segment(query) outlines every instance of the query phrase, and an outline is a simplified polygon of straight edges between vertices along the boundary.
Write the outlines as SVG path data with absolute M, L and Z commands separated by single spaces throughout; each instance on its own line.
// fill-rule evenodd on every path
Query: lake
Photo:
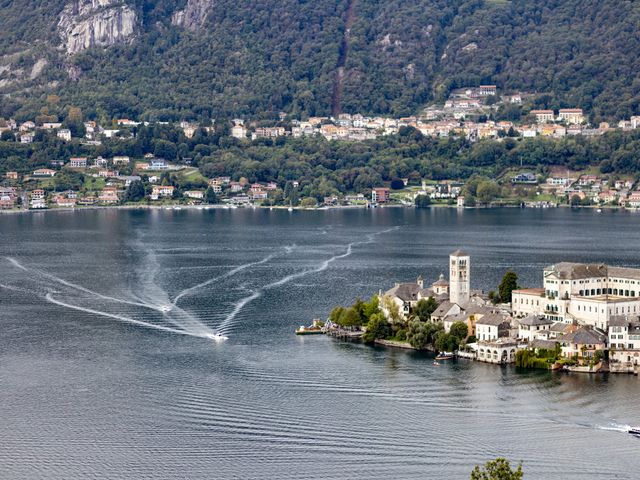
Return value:
M 638 377 L 525 372 L 461 360 L 435 366 L 427 355 L 339 342 L 323 336 L 295 337 L 294 329 L 316 317 L 325 318 L 332 308 L 423 275 L 428 283 L 447 273 L 448 253 L 462 247 L 471 254 L 471 288 L 494 289 L 507 269 L 516 270 L 521 286 L 542 286 L 542 267 L 560 261 L 597 262 L 640 267 L 640 214 L 567 209 L 425 210 L 391 209 L 368 210 L 288 211 L 250 210 L 108 210 L 0 215 L 0 479 L 307 479 L 468 478 L 473 465 L 501 456 L 524 463 L 525 479 L 637 479 L 640 471 L 639 440 L 623 432 L 625 425 L 640 424 L 640 387 Z M 229 339 L 217 343 L 205 336 L 220 331 Z

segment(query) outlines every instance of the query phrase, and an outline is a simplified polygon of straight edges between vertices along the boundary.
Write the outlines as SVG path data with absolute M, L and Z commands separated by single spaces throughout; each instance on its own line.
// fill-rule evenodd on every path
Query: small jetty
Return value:
M 295 330 L 295 335 L 309 335 L 324 334 L 326 333 L 325 326 L 324 322 L 318 319 L 314 319 L 311 326 L 301 326 Z

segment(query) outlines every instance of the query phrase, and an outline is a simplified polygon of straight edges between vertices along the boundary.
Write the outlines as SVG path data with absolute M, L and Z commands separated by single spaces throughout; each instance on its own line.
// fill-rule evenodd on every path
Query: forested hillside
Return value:
M 46 95 L 60 95 L 63 104 L 81 107 L 87 117 L 104 118 L 124 117 L 169 120 L 231 117 L 240 115 L 269 118 L 282 111 L 298 115 L 323 115 L 338 111 L 401 115 L 415 113 L 428 103 L 444 99 L 453 87 L 493 83 L 503 90 L 536 92 L 537 106 L 553 108 L 577 106 L 589 113 L 592 121 L 614 120 L 640 114 L 640 4 L 630 0 L 357 0 L 0 0 L 0 93 L 4 94 L 0 106 L 0 115 L 31 119 L 45 104 Z M 343 75 L 336 74 L 343 65 Z

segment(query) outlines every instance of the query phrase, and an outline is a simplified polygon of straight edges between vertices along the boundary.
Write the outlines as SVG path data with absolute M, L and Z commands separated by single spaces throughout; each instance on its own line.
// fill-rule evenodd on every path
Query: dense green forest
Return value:
M 129 40 L 107 48 L 93 48 L 67 58 L 60 47 L 57 22 L 65 0 L 0 0 L 0 93 L 4 93 L 0 107 L 0 116 L 34 117 L 48 94 L 58 94 L 65 104 L 79 106 L 89 117 L 173 120 L 238 116 L 273 118 L 280 110 L 303 116 L 329 113 L 349 0 L 274 0 L 201 2 L 208 6 L 202 25 L 195 30 L 172 25 L 170 17 L 188 1 L 150 0 L 125 0 L 137 13 L 136 34 Z M 429 102 L 444 99 L 452 88 L 490 82 L 507 91 L 523 90 L 537 93 L 536 106 L 555 108 L 573 106 L 584 108 L 594 122 L 624 118 L 640 113 L 640 3 L 628 0 L 388 0 L 352 0 L 354 14 L 342 91 L 342 111 L 400 115 L 414 113 Z M 32 67 L 40 58 L 49 61 L 41 74 L 33 76 Z
M 417 184 L 422 179 L 464 179 L 479 173 L 496 179 L 507 168 L 523 166 L 543 174 L 553 165 L 563 165 L 573 169 L 582 169 L 592 166 L 599 167 L 603 173 L 614 172 L 640 175 L 640 132 L 610 132 L 599 138 L 570 137 L 560 140 L 541 138 L 522 140 L 506 138 L 501 141 L 486 141 L 471 143 L 463 139 L 435 139 L 423 136 L 413 128 L 404 128 L 396 135 L 359 143 L 328 141 L 320 137 L 295 139 L 282 137 L 274 141 L 266 139 L 244 142 L 228 137 L 223 128 L 211 133 L 201 130 L 191 139 L 185 138 L 181 130 L 165 125 L 138 128 L 135 139 L 107 140 L 100 146 L 81 145 L 78 141 L 64 143 L 53 135 L 40 130 L 34 144 L 24 145 L 14 142 L 0 142 L 0 174 L 13 169 L 26 174 L 35 168 L 49 165 L 52 160 L 68 160 L 70 156 L 110 157 L 123 154 L 137 159 L 148 153 L 176 162 L 186 162 L 198 167 L 207 178 L 228 175 L 235 180 L 245 177 L 250 181 L 276 181 L 282 188 L 289 180 L 299 180 L 304 189 L 302 194 L 319 198 L 339 192 L 365 192 L 395 178 L 408 178 Z

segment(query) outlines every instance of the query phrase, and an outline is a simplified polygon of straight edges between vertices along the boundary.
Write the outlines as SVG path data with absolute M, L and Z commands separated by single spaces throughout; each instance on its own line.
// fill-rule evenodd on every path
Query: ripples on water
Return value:
M 340 343 L 324 337 L 296 338 L 291 330 L 315 316 L 325 316 L 334 304 L 347 303 L 421 274 L 434 279 L 447 268 L 448 253 L 461 246 L 472 252 L 472 286 L 487 289 L 498 282 L 506 268 L 515 268 L 525 285 L 539 285 L 542 266 L 562 260 L 597 261 L 638 266 L 632 246 L 639 243 L 638 218 L 630 215 L 559 211 L 451 211 L 382 210 L 296 213 L 274 212 L 114 212 L 54 213 L 0 217 L 0 301 L 2 334 L 0 338 L 0 478 L 125 478 L 129 479 L 290 478 L 466 478 L 473 465 L 498 456 L 524 461 L 527 478 L 638 478 L 637 440 L 623 433 L 626 425 L 640 423 L 637 377 L 573 376 L 515 370 L 461 361 L 435 367 L 427 355 Z M 220 331 L 230 336 L 227 342 L 215 343 L 197 336 Z M 578 244 L 573 235 L 588 228 L 594 235 Z

